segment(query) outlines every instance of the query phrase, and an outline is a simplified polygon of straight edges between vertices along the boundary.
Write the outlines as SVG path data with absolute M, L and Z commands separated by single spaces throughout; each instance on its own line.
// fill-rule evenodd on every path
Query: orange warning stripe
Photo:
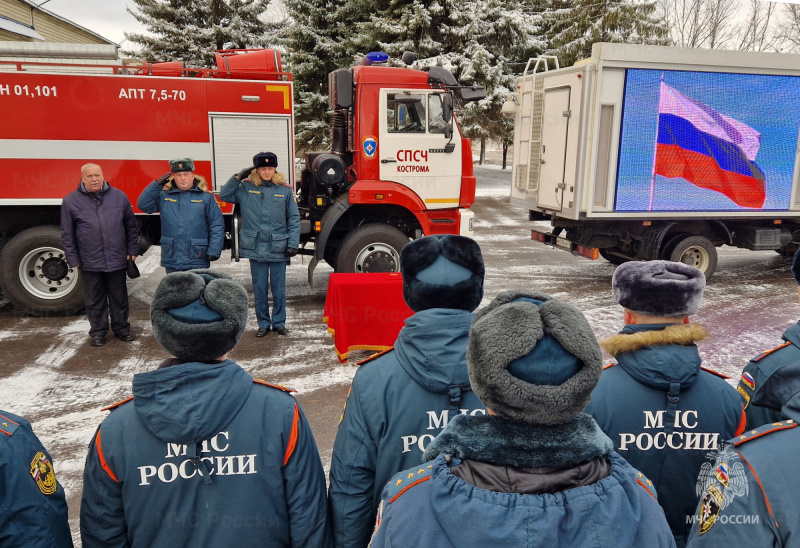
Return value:
M 713 370 L 709 368 L 702 366 L 701 365 L 701 369 L 714 375 L 724 379 L 728 379 L 731 378 L 719 372 Z
M 131 397 L 111 405 L 105 408 L 101 409 L 101 411 L 105 411 L 114 409 L 119 406 L 132 400 L 133 400 L 133 396 L 131 396 Z
M 297 403 L 295 403 L 294 410 L 294 415 L 293 419 L 292 428 L 286 452 L 284 458 L 283 463 L 284 467 L 288 462 L 292 455 L 295 449 L 297 442 L 298 433 L 299 413 L 299 409 Z
M 755 358 L 751 361 L 757 362 L 774 352 L 792 344 L 791 342 L 786 342 L 786 343 L 765 352 L 756 358 Z
M 95 441 L 98 454 L 102 468 L 104 469 L 111 479 L 118 483 L 120 482 L 108 464 L 103 453 L 101 445 L 101 432 L 99 428 Z
M 742 408 L 742 413 L 739 425 L 734 436 L 734 437 L 738 437 L 739 436 L 745 431 L 746 425 L 746 421 L 745 408 L 744 404 L 740 404 Z
M 636 482 L 645 489 L 645 490 L 649 495 L 655 499 L 656 498 L 655 496 L 645 484 L 637 478 Z
M 770 516 L 777 527 L 779 526 L 774 517 L 767 495 L 759 478 L 755 471 L 745 457 L 741 453 L 737 451 L 737 453 L 748 466 L 753 474 L 761 490 Z
M 392 503 L 409 489 L 414 486 L 423 482 L 427 481 L 431 479 L 430 475 L 427 476 L 416 481 L 410 484 L 405 487 L 396 495 L 389 500 L 390 505 Z
M 262 385 L 267 386 L 281 390 L 285 392 L 290 393 L 297 392 L 297 390 L 290 388 L 284 386 L 279 384 L 271 383 L 258 379 L 253 379 L 253 382 Z
M 0 417 L 18 426 L 19 426 L 19 423 L 5 416 L 0 414 Z M 12 433 L 9 432 L 0 428 L 0 432 L 9 436 L 12 436 Z

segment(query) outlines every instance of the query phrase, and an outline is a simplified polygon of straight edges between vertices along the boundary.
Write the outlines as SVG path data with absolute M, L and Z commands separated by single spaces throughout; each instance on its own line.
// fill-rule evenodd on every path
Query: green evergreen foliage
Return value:
M 557 55 L 561 66 L 571 66 L 576 61 L 590 57 L 592 45 L 597 42 L 654 44 L 668 44 L 668 31 L 662 20 L 657 16 L 657 1 L 617 0 L 578 0 L 574 1 L 550 1 L 545 24 L 550 53 Z
M 215 51 L 223 49 L 241 49 L 264 46 L 266 25 L 258 18 L 265 12 L 268 0 L 133 0 L 134 8 L 126 8 L 138 21 L 145 25 L 149 34 L 125 33 L 127 39 L 141 46 L 139 50 L 122 52 L 150 62 L 182 60 L 186 66 L 210 68 L 214 63 Z

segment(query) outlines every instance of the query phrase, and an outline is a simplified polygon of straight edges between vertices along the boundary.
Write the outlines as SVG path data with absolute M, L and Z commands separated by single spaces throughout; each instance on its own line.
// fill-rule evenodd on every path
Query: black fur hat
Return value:
M 271 152 L 260 152 L 253 157 L 253 163 L 256 168 L 263 167 L 278 167 L 278 160 L 277 155 Z
M 704 274 L 697 268 L 678 262 L 657 260 L 653 261 L 631 261 L 618 266 L 612 278 L 612 286 L 615 299 L 623 307 L 632 311 L 659 317 L 678 317 L 692 315 L 699 309 L 706 281 Z
M 214 360 L 224 355 L 236 346 L 244 331 L 247 322 L 248 308 L 247 293 L 242 286 L 223 273 L 206 268 L 169 274 L 163 278 L 156 289 L 151 307 L 151 320 L 155 339 L 172 355 L 187 361 L 203 361 Z
M 405 245 L 400 256 L 400 265 L 403 281 L 403 293 L 406 303 L 413 312 L 434 308 L 464 309 L 471 312 L 478 307 L 483 297 L 484 265 L 480 248 L 475 241 L 467 237 L 455 235 L 434 235 L 415 240 Z
M 581 311 L 574 306 L 537 291 L 509 290 L 501 293 L 486 307 L 477 312 L 471 327 L 466 357 L 471 386 L 481 401 L 497 415 L 513 421 L 536 425 L 556 425 L 568 423 L 585 409 L 602 372 L 602 355 L 596 337 Z

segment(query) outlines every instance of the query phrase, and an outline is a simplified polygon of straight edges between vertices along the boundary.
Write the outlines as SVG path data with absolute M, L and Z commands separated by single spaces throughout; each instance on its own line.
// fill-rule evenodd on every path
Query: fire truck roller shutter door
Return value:
M 0 254 L 0 288 L 11 303 L 18 309 L 32 315 L 39 316 L 54 314 L 73 314 L 84 308 L 83 287 L 78 269 L 70 269 L 66 261 L 59 227 L 52 225 L 44 225 L 27 229 L 14 236 L 3 248 Z
M 336 260 L 336 272 L 349 273 L 399 272 L 399 256 L 402 249 L 410 240 L 403 232 L 391 226 L 377 223 L 372 223 L 358 227 L 345 237 L 340 246 Z

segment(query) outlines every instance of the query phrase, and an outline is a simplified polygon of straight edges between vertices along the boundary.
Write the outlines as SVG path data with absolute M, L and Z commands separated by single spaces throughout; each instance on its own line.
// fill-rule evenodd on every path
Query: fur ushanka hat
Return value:
M 155 338 L 168 352 L 180 359 L 190 361 L 206 361 L 220 358 L 236 346 L 244 331 L 247 322 L 248 308 L 247 293 L 242 286 L 223 273 L 206 268 L 169 274 L 162 279 L 156 290 L 151 307 L 151 320 Z
M 631 261 L 618 266 L 612 278 L 612 286 L 615 299 L 623 307 L 632 311 L 659 317 L 679 317 L 692 315 L 699 309 L 706 281 L 704 274 L 697 268 L 678 262 L 657 260 L 653 261 Z
M 557 425 L 569 422 L 582 412 L 589 402 L 591 393 L 600 378 L 602 367 L 602 355 L 596 338 L 583 314 L 576 307 L 536 291 L 509 290 L 499 294 L 495 300 L 477 313 L 470 331 L 467 353 L 468 370 L 472 388 L 481 401 L 498 416 L 511 420 L 536 425 Z
M 400 253 L 400 268 L 403 280 L 403 296 L 409 308 L 415 312 L 433 308 L 444 308 L 474 311 L 479 305 L 483 297 L 484 265 L 480 248 L 475 241 L 467 237 L 456 235 L 435 235 L 417 239 L 405 245 Z

